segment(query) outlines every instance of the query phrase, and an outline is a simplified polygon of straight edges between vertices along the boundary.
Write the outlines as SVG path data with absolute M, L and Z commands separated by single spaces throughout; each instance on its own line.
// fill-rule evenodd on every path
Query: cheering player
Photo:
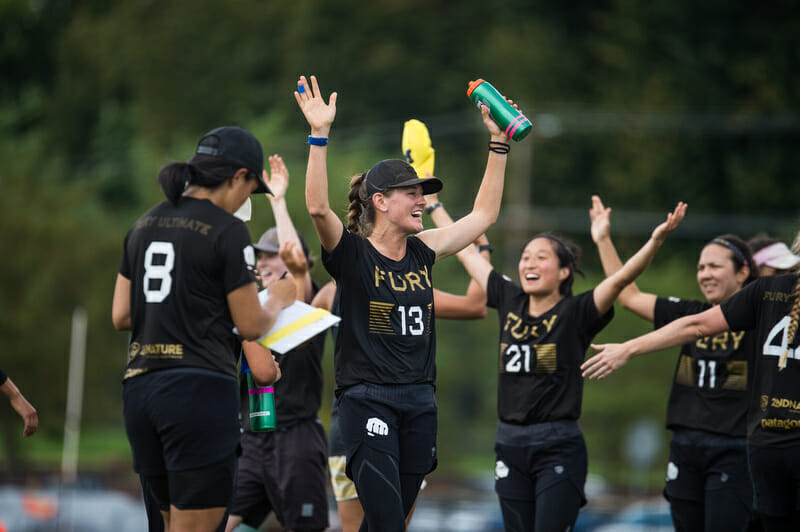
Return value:
M 746 414 L 753 369 L 756 337 L 752 331 L 726 332 L 682 345 L 670 393 L 667 410 L 667 428 L 673 431 L 664 494 L 669 501 L 673 522 L 677 531 L 725 531 L 746 530 L 754 517 L 752 509 L 752 488 L 746 457 Z M 658 328 L 685 315 L 701 312 L 727 299 L 757 277 L 756 266 L 747 244 L 736 235 L 723 235 L 713 239 L 702 249 L 697 266 L 697 281 L 707 301 L 681 300 L 641 292 L 633 282 L 618 297 L 622 305 Z M 592 237 L 597 246 L 606 275 L 613 275 L 622 265 L 610 237 L 610 209 L 605 208 L 598 196 L 593 196 Z
M 583 383 L 579 369 L 592 338 L 609 323 L 613 315 L 613 303 L 622 290 L 644 270 L 664 240 L 685 216 L 686 205 L 680 202 L 664 223 L 655 228 L 650 239 L 618 272 L 608 277 L 593 289 L 574 296 L 571 290 L 580 253 L 577 247 L 550 233 L 537 234 L 523 249 L 518 268 L 521 286 L 499 273 L 473 250 L 465 250 L 464 264 L 472 277 L 486 290 L 488 305 L 497 309 L 500 324 L 498 402 L 499 418 L 496 441 L 495 489 L 499 498 L 506 531 L 568 531 L 577 518 L 579 508 L 586 502 L 584 488 L 588 462 L 585 443 L 577 421 L 581 410 Z
M 413 168 L 402 160 L 383 160 L 351 181 L 349 222 L 346 228 L 329 205 L 326 162 L 328 134 L 335 116 L 336 93 L 325 103 L 315 77 L 300 77 L 295 97 L 311 128 L 310 150 L 306 184 L 306 203 L 322 245 L 324 265 L 335 280 L 340 291 L 341 322 L 337 336 L 334 361 L 339 409 L 339 420 L 347 453 L 346 473 L 354 482 L 365 513 L 365 529 L 404 532 L 405 518 L 415 499 L 424 476 L 436 467 L 436 433 L 437 413 L 434 395 L 435 355 L 432 268 L 435 261 L 461 250 L 479 237 L 497 219 L 502 195 L 508 140 L 483 107 L 481 113 L 491 138 L 486 170 L 471 213 L 449 227 L 421 232 L 426 193 L 437 192 L 442 186 L 437 177 L 419 178 Z

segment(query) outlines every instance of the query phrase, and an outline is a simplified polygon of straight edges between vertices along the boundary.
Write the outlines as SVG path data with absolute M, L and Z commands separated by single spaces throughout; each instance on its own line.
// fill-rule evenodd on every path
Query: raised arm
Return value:
M 344 227 L 342 222 L 330 208 L 328 193 L 327 160 L 327 145 L 310 144 L 309 149 L 309 157 L 306 176 L 306 204 L 323 248 L 329 252 L 333 250 L 341 238 Z M 298 80 L 298 90 L 294 92 L 295 98 L 311 129 L 311 137 L 324 138 L 326 143 L 335 116 L 337 93 L 331 93 L 329 103 L 325 103 L 315 76 L 310 77 L 311 85 L 304 75 Z
M 465 295 L 459 296 L 436 290 L 434 292 L 436 316 L 447 319 L 479 319 L 486 316 L 486 286 L 489 273 L 492 269 L 490 262 L 489 242 L 485 234 L 481 234 L 474 243 L 456 253 L 459 260 L 470 275 L 471 279 Z M 437 227 L 446 227 L 453 224 L 453 220 L 440 201 L 437 194 L 430 194 L 425 197 L 428 211 Z M 479 252 L 478 246 L 484 246 L 484 250 Z M 473 277 L 470 268 L 476 273 Z
M 455 253 L 464 248 L 474 241 L 482 234 L 497 220 L 502 198 L 507 157 L 507 153 L 499 153 L 490 150 L 487 161 L 486 169 L 471 212 L 451 225 L 441 228 L 424 231 L 418 235 L 427 245 L 437 253 L 437 260 Z M 496 123 L 492 120 L 486 107 L 482 105 L 481 112 L 484 123 L 490 134 L 490 141 L 508 144 L 508 138 Z
M 593 344 L 592 347 L 601 351 L 582 364 L 583 376 L 593 379 L 603 379 L 624 365 L 631 357 L 652 352 L 666 349 L 691 342 L 729 330 L 729 326 L 719 305 L 717 305 L 703 312 L 683 317 L 649 333 L 627 341 L 621 344 Z
M 437 318 L 450 319 L 480 319 L 486 316 L 486 292 L 475 280 L 471 278 L 465 295 L 458 295 L 434 289 L 434 304 Z M 445 227 L 453 224 L 453 220 L 439 200 L 437 194 L 426 195 L 426 208 L 437 227 Z M 488 240 L 483 233 L 475 242 L 476 246 L 488 246 Z M 456 254 L 464 266 L 467 249 L 475 246 L 468 246 Z M 485 262 L 489 260 L 489 251 L 487 247 L 481 253 Z
M 591 221 L 591 236 L 597 247 L 599 255 L 606 277 L 610 277 L 622 268 L 623 264 L 618 255 L 610 236 L 610 218 L 611 208 L 605 208 L 599 197 L 595 195 L 592 198 L 592 207 L 589 212 Z M 617 299 L 623 307 L 631 311 L 640 317 L 652 322 L 654 318 L 654 310 L 657 297 L 653 294 L 640 292 L 635 282 L 631 282 L 621 291 Z
M 280 248 L 280 256 L 294 278 L 297 286 L 298 299 L 308 303 L 312 297 L 312 280 L 310 275 L 307 261 L 296 229 L 289 214 L 285 198 L 289 183 L 289 172 L 283 160 L 278 154 L 269 157 L 270 172 L 271 176 L 264 170 L 264 179 L 273 195 L 264 194 L 270 202 L 275 220 Z
M 649 264 L 666 238 L 679 224 L 685 215 L 686 209 L 686 203 L 679 202 L 673 212 L 669 213 L 666 221 L 655 228 L 650 239 L 619 269 L 605 279 L 595 288 L 593 295 L 595 304 L 599 312 L 603 314 L 609 310 L 620 293 L 642 273 Z

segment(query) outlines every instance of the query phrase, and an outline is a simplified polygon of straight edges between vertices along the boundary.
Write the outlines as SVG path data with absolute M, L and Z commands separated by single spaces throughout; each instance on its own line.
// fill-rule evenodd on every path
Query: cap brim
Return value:
M 764 265 L 777 269 L 782 270 L 787 270 L 792 268 L 796 266 L 800 261 L 800 257 L 793 255 L 788 255 L 780 257 L 765 262 Z
M 268 253 L 278 253 L 280 249 L 266 246 L 264 246 L 257 244 L 252 244 L 252 247 L 258 251 L 260 251 Z
M 395 184 L 387 188 L 399 188 L 417 185 L 418 184 L 422 184 L 423 194 L 425 195 L 439 192 L 443 187 L 443 183 L 439 178 L 431 177 L 421 178 L 417 177 L 417 178 L 410 179 L 400 183 Z
M 253 194 L 262 193 L 267 193 L 271 195 L 272 195 L 272 193 L 268 186 L 266 184 L 261 176 L 259 176 L 258 179 L 258 185 L 256 189 L 254 190 Z

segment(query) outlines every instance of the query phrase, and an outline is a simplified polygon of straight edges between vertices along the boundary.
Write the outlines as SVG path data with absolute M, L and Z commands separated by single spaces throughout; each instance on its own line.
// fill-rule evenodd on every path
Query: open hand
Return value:
M 270 174 L 269 176 L 265 168 L 263 172 L 264 181 L 272 192 L 272 196 L 267 195 L 272 201 L 284 198 L 288 188 L 289 178 L 288 169 L 280 155 L 275 154 L 269 157 Z
M 683 202 L 679 202 L 676 206 L 673 212 L 669 213 L 666 221 L 655 228 L 652 234 L 652 239 L 659 241 L 665 240 L 670 233 L 678 226 L 683 219 L 685 215 L 687 207 L 687 204 Z
M 301 76 L 298 81 L 298 90 L 294 91 L 294 96 L 310 127 L 312 135 L 317 136 L 327 136 L 336 114 L 336 108 L 337 92 L 332 92 L 329 98 L 329 103 L 326 104 L 320 90 L 316 77 L 312 75 L 310 78 L 311 83 L 309 84 L 305 76 Z M 299 92 L 301 87 L 303 92 Z
M 591 235 L 594 242 L 597 243 L 610 236 L 610 216 L 611 208 L 605 208 L 599 196 L 593 194 L 592 199 L 592 207 L 589 212 L 591 223 Z
M 592 344 L 591 347 L 600 351 L 581 365 L 582 375 L 584 378 L 597 379 L 603 379 L 627 363 L 628 359 L 627 354 L 623 348 L 623 344 Z
M 302 277 L 308 272 L 308 263 L 302 248 L 293 241 L 286 241 L 281 244 L 279 250 L 279 256 L 286 266 L 292 276 L 297 278 Z

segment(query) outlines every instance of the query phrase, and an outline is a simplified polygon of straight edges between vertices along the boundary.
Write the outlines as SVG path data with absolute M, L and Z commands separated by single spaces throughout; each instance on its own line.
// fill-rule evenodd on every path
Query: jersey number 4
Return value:
M 145 297 L 146 303 L 161 303 L 169 295 L 172 285 L 172 278 L 171 273 L 174 267 L 175 257 L 174 245 L 170 242 L 152 241 L 145 252 L 144 263 L 145 274 L 143 280 L 143 290 Z
M 763 346 L 763 355 L 780 357 L 788 349 L 788 358 L 792 359 L 796 358 L 796 349 L 789 348 L 788 331 L 791 319 L 789 315 L 785 316 L 771 329 Z

